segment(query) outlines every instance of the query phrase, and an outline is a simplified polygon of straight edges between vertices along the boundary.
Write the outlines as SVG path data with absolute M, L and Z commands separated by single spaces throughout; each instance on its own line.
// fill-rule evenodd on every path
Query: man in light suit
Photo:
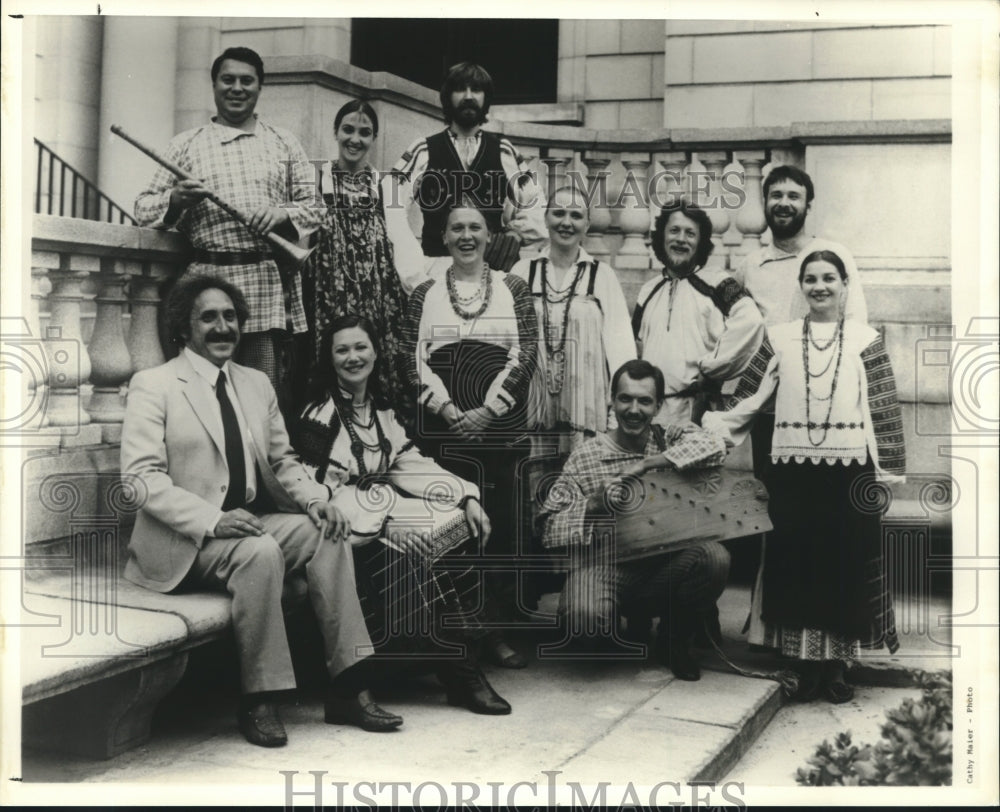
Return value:
M 292 451 L 273 387 L 264 373 L 231 362 L 249 312 L 241 291 L 227 282 L 204 276 L 188 278 L 173 289 L 165 311 L 171 340 L 183 348 L 177 357 L 160 366 L 136 373 L 130 384 L 121 445 L 122 476 L 140 480 L 147 492 L 131 537 L 125 578 L 163 593 L 193 588 L 223 589 L 231 593 L 233 625 L 240 659 L 242 694 L 238 714 L 239 727 L 249 742 L 263 746 L 281 746 L 288 741 L 271 693 L 296 687 L 281 607 L 281 596 L 308 593 L 323 636 L 327 667 L 333 682 L 326 706 L 326 721 L 353 723 L 374 731 L 397 728 L 403 719 L 377 707 L 366 688 L 361 664 L 372 648 L 356 592 L 352 553 L 343 538 L 349 528 L 342 514 L 330 503 L 331 491 L 311 478 Z

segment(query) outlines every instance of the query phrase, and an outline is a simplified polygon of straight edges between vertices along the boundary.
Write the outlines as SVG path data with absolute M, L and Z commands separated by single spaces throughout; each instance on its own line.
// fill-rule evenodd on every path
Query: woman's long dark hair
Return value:
M 379 410 L 389 408 L 388 400 L 382 391 L 379 373 L 383 359 L 376 330 L 372 322 L 365 317 L 353 314 L 345 314 L 334 319 L 321 335 L 318 358 L 312 372 L 307 392 L 307 410 L 313 409 L 332 397 L 339 412 L 346 415 L 352 412 L 352 398 L 344 396 L 338 384 L 338 380 L 332 364 L 332 349 L 334 335 L 339 331 L 356 327 L 365 332 L 376 354 L 372 371 L 367 383 L 367 389 L 375 408 Z

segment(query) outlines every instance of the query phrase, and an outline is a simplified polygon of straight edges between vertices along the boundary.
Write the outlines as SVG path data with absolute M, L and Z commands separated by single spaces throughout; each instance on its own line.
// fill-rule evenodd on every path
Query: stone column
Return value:
M 181 17 L 178 21 L 175 90 L 174 133 L 179 132 L 205 123 L 215 112 L 211 83 L 210 70 L 213 61 L 221 52 L 221 19 L 216 17 Z
M 587 192 L 590 202 L 590 226 L 583 244 L 586 251 L 596 258 L 605 262 L 611 262 L 611 251 L 604 237 L 611 224 L 611 214 L 609 206 L 609 187 L 610 173 L 608 169 L 613 156 L 610 152 L 585 152 L 581 158 L 587 169 Z
M 101 73 L 98 187 L 127 212 L 132 212 L 134 200 L 158 167 L 151 159 L 110 132 L 110 125 L 116 124 L 141 141 L 161 152 L 174 133 L 175 81 L 178 52 L 178 17 L 107 16 L 104 20 L 103 62 Z M 204 67 L 207 88 L 209 62 Z
M 743 237 L 742 245 L 734 254 L 734 260 L 760 247 L 761 242 L 760 237 L 766 228 L 762 196 L 762 168 L 768 157 L 764 150 L 736 151 L 733 157 L 744 167 L 744 182 L 745 202 L 735 219 L 736 226 Z
M 120 442 L 121 423 L 124 417 L 124 405 L 121 394 L 121 387 L 131 376 L 132 364 L 124 334 L 123 319 L 126 300 L 124 289 L 130 277 L 138 275 L 140 266 L 139 262 L 113 259 L 102 259 L 94 329 L 88 349 L 91 357 L 92 369 L 90 380 L 94 387 L 88 409 L 92 422 L 102 424 L 102 442 Z

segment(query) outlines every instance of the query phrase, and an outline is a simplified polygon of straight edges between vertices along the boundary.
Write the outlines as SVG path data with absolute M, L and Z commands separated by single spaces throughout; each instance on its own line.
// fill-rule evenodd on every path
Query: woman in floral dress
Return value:
M 334 128 L 339 154 L 332 166 L 329 191 L 323 194 L 327 206 L 319 233 L 318 244 L 306 270 L 307 289 L 312 288 L 311 303 L 307 292 L 306 306 L 311 318 L 312 346 L 311 367 L 329 362 L 319 356 L 319 340 L 334 319 L 347 313 L 363 316 L 374 324 L 386 361 L 380 368 L 380 383 L 392 406 L 405 415 L 405 378 L 400 374 L 399 353 L 401 331 L 406 312 L 407 295 L 424 279 L 422 255 L 414 237 L 411 245 L 394 245 L 387 236 L 386 216 L 395 216 L 396 212 L 386 210 L 380 193 L 378 174 L 366 160 L 379 129 L 378 117 L 370 104 L 361 100 L 352 100 L 342 106 L 335 117 Z M 398 229 L 401 235 L 413 234 L 406 229 Z

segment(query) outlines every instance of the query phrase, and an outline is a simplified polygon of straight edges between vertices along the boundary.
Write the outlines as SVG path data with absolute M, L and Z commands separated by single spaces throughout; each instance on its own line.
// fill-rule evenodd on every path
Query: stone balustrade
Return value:
M 495 123 L 522 152 L 546 196 L 562 184 L 576 184 L 592 195 L 592 217 L 585 248 L 615 267 L 631 307 L 640 286 L 656 271 L 648 240 L 652 220 L 660 205 L 680 195 L 697 202 L 709 211 L 713 229 L 713 264 L 733 270 L 743 255 L 767 240 L 760 186 L 769 164 L 794 163 L 809 167 L 806 150 L 818 143 L 944 143 L 950 138 L 947 122 L 882 122 L 852 136 L 841 128 L 810 127 L 811 140 L 794 127 L 731 131 L 595 131 L 587 128 Z M 43 372 L 27 383 L 26 397 L 40 404 L 30 444 L 64 456 L 56 470 L 74 467 L 88 447 L 102 446 L 113 464 L 124 412 L 124 389 L 133 372 L 165 360 L 157 319 L 163 282 L 181 273 L 188 245 L 179 235 L 134 227 L 36 214 L 33 220 L 29 312 L 21 314 L 31 335 L 41 340 Z M 946 257 L 907 258 L 904 262 L 858 257 L 873 324 L 883 330 L 896 371 L 907 426 L 908 454 L 927 475 L 947 475 L 948 464 L 937 456 L 932 440 L 949 426 L 950 404 L 947 368 L 923 369 L 914 347 L 933 325 L 950 324 L 950 270 Z M 932 435 L 914 428 L 920 420 L 932 426 Z M 40 525 L 29 537 L 52 538 Z
M 178 235 L 141 228 L 45 215 L 35 215 L 31 257 L 32 311 L 27 318 L 43 348 L 46 372 L 43 381 L 34 381 L 28 395 L 46 404 L 38 426 L 37 437 L 61 448 L 118 442 L 124 411 L 123 388 L 135 371 L 162 363 L 164 357 L 157 325 L 161 283 L 181 272 L 187 251 L 186 241 Z
M 650 229 L 661 206 L 681 197 L 706 209 L 712 222 L 714 249 L 709 264 L 733 271 L 745 255 L 769 241 L 763 209 L 762 182 L 772 165 L 791 164 L 806 169 L 808 147 L 907 144 L 945 144 L 950 141 L 950 121 L 917 121 L 808 123 L 777 127 L 712 130 L 647 130 L 601 131 L 582 127 L 538 125 L 518 122 L 491 122 L 489 127 L 510 139 L 525 159 L 545 197 L 562 185 L 573 185 L 585 191 L 591 202 L 591 224 L 584 246 L 591 254 L 610 263 L 618 272 L 631 307 L 642 283 L 654 272 L 655 261 L 649 246 Z M 937 258 L 921 266 L 935 271 L 949 268 Z M 883 269 L 873 262 L 872 270 Z

